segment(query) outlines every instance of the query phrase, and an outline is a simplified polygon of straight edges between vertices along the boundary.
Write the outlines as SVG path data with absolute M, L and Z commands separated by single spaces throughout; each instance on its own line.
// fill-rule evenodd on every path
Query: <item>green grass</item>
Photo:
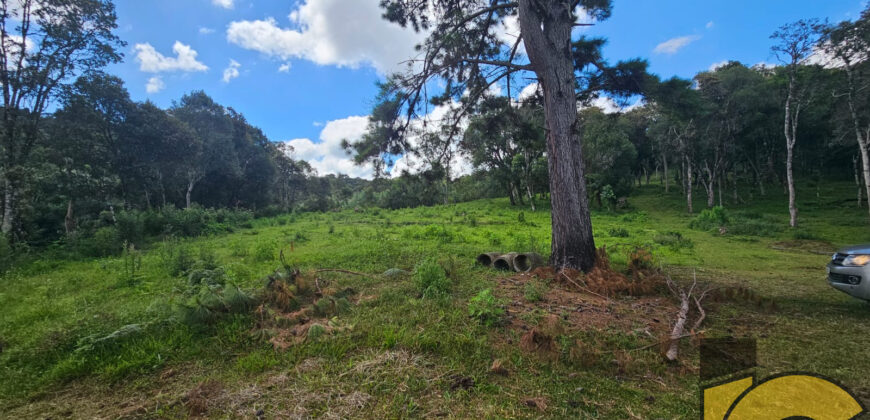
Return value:
M 544 360 L 517 349 L 519 334 L 496 322 L 479 322 L 469 316 L 469 301 L 489 288 L 500 300 L 496 272 L 473 266 L 474 256 L 483 251 L 535 251 L 547 254 L 550 233 L 548 209 L 513 208 L 503 198 L 427 208 L 300 214 L 252 221 L 252 228 L 225 235 L 155 244 L 141 251 L 141 264 L 132 274 L 129 256 L 82 261 L 42 260 L 17 268 L 0 279 L 0 408 L 0 417 L 56 416 L 71 408 L 78 417 L 117 416 L 128 410 L 143 417 L 185 418 L 184 396 L 206 378 L 224 384 L 211 415 L 251 417 L 260 408 L 273 417 L 324 415 L 382 417 L 492 417 L 689 418 L 698 416 L 697 349 L 685 344 L 682 369 L 665 365 L 655 351 L 633 353 L 630 362 L 616 357 L 589 364 Z M 870 360 L 861 356 L 870 346 L 870 307 L 831 289 L 824 280 L 825 252 L 842 245 L 870 241 L 866 211 L 848 200 L 855 187 L 845 182 L 817 191 L 798 191 L 801 227 L 790 231 L 785 196 L 754 197 L 751 205 L 725 206 L 739 226 L 725 233 L 692 229 L 679 192 L 664 193 L 660 186 L 645 186 L 630 197 L 631 211 L 593 213 L 593 227 L 598 246 L 606 245 L 616 266 L 624 266 L 628 252 L 639 245 L 651 250 L 657 262 L 682 275 L 695 271 L 700 280 L 718 285 L 746 286 L 777 304 L 773 310 L 739 302 L 719 304 L 707 319 L 708 335 L 746 334 L 758 338 L 759 376 L 785 371 L 813 371 L 839 380 L 867 401 L 870 393 Z M 372 274 L 374 278 L 322 272 L 321 279 L 357 291 L 361 302 L 333 320 L 343 327 L 335 334 L 313 333 L 318 336 L 284 351 L 276 351 L 256 332 L 254 315 L 226 315 L 202 326 L 173 322 L 174 306 L 183 301 L 190 280 L 175 275 L 178 250 L 182 248 L 188 265 L 220 265 L 228 282 L 251 294 L 263 288 L 264 278 L 278 268 L 281 250 L 287 263 L 302 269 L 337 268 Z M 651 339 L 613 328 L 559 339 L 565 354 L 574 339 L 619 350 L 648 344 Z M 446 298 L 430 299 L 423 293 L 420 267 L 427 267 Z M 488 373 L 494 359 L 505 361 L 511 373 L 508 378 Z M 525 398 L 546 397 L 548 408 L 542 412 L 526 405 Z M 525 300 L 537 302 L 550 286 L 534 285 Z M 534 322 L 547 314 L 529 312 L 522 316 Z M 444 279 L 431 268 L 434 261 L 443 268 Z M 121 332 L 95 346 L 87 343 Z

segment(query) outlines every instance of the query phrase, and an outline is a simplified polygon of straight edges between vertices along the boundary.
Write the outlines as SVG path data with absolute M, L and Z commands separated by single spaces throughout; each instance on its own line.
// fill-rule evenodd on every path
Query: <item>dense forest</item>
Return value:
M 121 79 L 103 72 L 104 65 L 124 59 L 117 50 L 125 43 L 114 34 L 115 22 L 111 2 L 85 2 L 97 8 L 68 18 L 98 26 L 96 33 L 52 31 L 49 7 L 30 14 L 44 28 L 28 42 L 8 35 L 3 41 L 2 82 L 4 90 L 2 152 L 4 250 L 76 245 L 80 252 L 102 254 L 153 236 L 192 235 L 228 229 L 255 216 L 285 212 L 377 207 L 396 209 L 508 195 L 512 204 L 534 208 L 549 194 L 544 98 L 532 85 L 520 99 L 483 93 L 460 123 L 425 131 L 413 147 L 379 150 L 376 126 L 362 142 L 344 145 L 363 165 L 375 161 L 375 180 L 317 174 L 307 162 L 293 158 L 292 147 L 269 138 L 232 107 L 218 104 L 203 91 L 190 92 L 165 110 L 152 103 L 132 101 Z M 654 181 L 686 194 L 686 210 L 693 213 L 693 196 L 704 196 L 707 208 L 747 202 L 758 196 L 783 195 L 783 212 L 792 211 L 792 226 L 800 223 L 792 186 L 796 183 L 824 188 L 823 180 L 855 180 L 855 206 L 868 202 L 870 124 L 870 63 L 865 58 L 870 29 L 869 8 L 857 20 L 831 25 L 809 20 L 786 25 L 771 36 L 779 65 L 748 65 L 732 61 L 697 74 L 692 80 L 659 78 L 645 73 L 643 60 L 632 61 L 631 76 L 632 88 L 609 87 L 623 98 L 607 110 L 589 104 L 608 88 L 606 81 L 591 82 L 580 98 L 577 129 L 581 134 L 588 196 L 595 207 L 611 208 L 625 205 L 633 186 Z M 402 153 L 415 153 L 425 164 L 417 171 L 391 175 L 388 160 Z M 62 39 L 81 39 L 83 47 L 56 63 L 44 58 L 62 53 L 54 49 Z M 469 160 L 475 171 L 469 175 L 454 177 L 457 158 Z M 577 71 L 592 78 L 602 76 L 583 71 L 595 61 L 576 62 Z M 4 34 L 23 27 L 4 18 Z M 602 42 L 585 40 L 574 47 L 600 48 Z M 372 113 L 384 111 L 382 103 Z

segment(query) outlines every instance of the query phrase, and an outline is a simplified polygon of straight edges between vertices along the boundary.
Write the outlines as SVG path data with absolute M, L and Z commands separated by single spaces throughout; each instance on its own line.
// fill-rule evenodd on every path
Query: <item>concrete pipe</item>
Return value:
M 528 272 L 536 268 L 544 265 L 544 260 L 539 254 L 530 252 L 528 253 L 520 253 L 516 255 L 513 261 L 513 266 L 515 271 L 520 272 Z
M 496 259 L 502 255 L 502 253 L 496 252 L 491 252 L 487 253 L 483 253 L 477 256 L 476 261 L 479 264 L 486 267 L 492 267 L 493 263 Z
M 515 271 L 514 266 L 514 260 L 517 255 L 518 254 L 514 252 L 510 252 L 502 255 L 493 261 L 492 267 L 499 270 L 508 271 Z

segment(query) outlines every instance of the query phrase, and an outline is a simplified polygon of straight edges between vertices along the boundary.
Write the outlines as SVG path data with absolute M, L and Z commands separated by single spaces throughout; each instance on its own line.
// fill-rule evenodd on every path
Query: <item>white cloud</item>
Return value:
M 233 79 L 239 77 L 240 74 L 239 69 L 242 65 L 235 60 L 230 58 L 230 62 L 227 68 L 223 71 L 223 75 L 222 79 L 224 83 L 229 83 Z
M 710 65 L 711 66 L 707 69 L 711 72 L 715 71 L 720 68 L 726 65 L 731 61 L 727 60 L 724 60 L 722 61 L 716 62 Z
M 306 0 L 289 14 L 293 27 L 281 27 L 276 19 L 270 17 L 262 20 L 248 20 L 231 22 L 226 32 L 228 41 L 243 48 L 256 51 L 278 59 L 303 58 L 321 65 L 334 65 L 355 68 L 361 65 L 370 65 L 383 74 L 403 68 L 400 63 L 416 56 L 414 47 L 425 38 L 425 34 L 418 34 L 409 28 L 405 29 L 382 18 L 383 11 L 379 6 L 379 0 Z
M 712 21 L 710 21 L 705 25 L 706 29 L 712 29 L 714 26 L 714 22 Z
M 146 84 L 146 92 L 150 94 L 156 93 L 161 91 L 165 88 L 165 84 L 160 76 L 154 76 L 149 78 Z
M 198 31 L 199 31 L 199 33 L 203 35 L 207 35 L 215 32 L 215 30 L 211 28 L 205 27 L 200 27 Z
M 689 35 L 680 37 L 673 38 L 659 44 L 654 48 L 653 52 L 657 54 L 663 54 L 672 55 L 676 53 L 681 49 L 693 42 L 701 38 L 699 35 Z
M 520 92 L 517 99 L 521 102 L 529 99 L 536 95 L 539 91 L 539 85 L 537 82 L 533 82 L 523 88 Z
M 178 71 L 188 72 L 197 71 L 205 71 L 209 68 L 202 63 L 196 60 L 197 52 L 189 46 L 176 41 L 172 49 L 177 57 L 167 57 L 156 51 L 150 43 L 136 44 L 134 48 L 137 52 L 136 59 L 140 64 L 140 70 L 144 72 L 154 73 Z
M 233 9 L 234 5 L 234 0 L 212 0 L 212 4 L 216 6 L 221 7 L 225 9 Z
M 296 158 L 306 160 L 320 175 L 331 174 L 346 174 L 352 177 L 359 177 L 369 179 L 373 177 L 373 169 L 369 166 L 360 166 L 355 163 L 352 158 L 341 146 L 343 140 L 354 142 L 360 140 L 367 130 L 369 120 L 368 116 L 351 116 L 346 118 L 327 122 L 319 135 L 321 141 L 316 143 L 306 138 L 295 139 L 285 142 L 294 148 L 292 155 Z
M 284 63 L 280 65 L 278 69 L 279 72 L 288 73 L 291 68 L 291 64 L 289 63 Z

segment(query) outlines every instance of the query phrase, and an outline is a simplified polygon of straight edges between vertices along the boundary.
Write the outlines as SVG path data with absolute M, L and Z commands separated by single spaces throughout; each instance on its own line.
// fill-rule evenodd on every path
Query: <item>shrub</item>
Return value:
M 630 236 L 630 235 L 627 229 L 620 227 L 616 228 L 612 228 L 608 230 L 608 235 L 612 237 L 616 237 L 625 238 Z
M 720 227 L 728 226 L 730 219 L 727 212 L 722 206 L 716 206 L 712 208 L 703 210 L 690 224 L 690 228 L 694 229 L 708 231 L 721 228 Z
M 450 290 L 450 282 L 446 275 L 445 271 L 435 259 L 430 257 L 420 262 L 415 268 L 413 277 L 415 282 L 423 297 L 428 298 L 434 298 L 446 296 Z
M 494 296 L 491 289 L 484 289 L 471 299 L 468 307 L 470 316 L 479 320 L 486 325 L 491 326 L 498 322 L 504 313 L 504 310 Z
M 158 254 L 161 262 L 161 266 L 165 268 L 170 276 L 176 277 L 186 273 L 193 268 L 196 262 L 188 247 L 182 245 L 175 237 L 164 240 Z
M 11 268 L 14 262 L 15 256 L 12 246 L 9 243 L 8 238 L 4 235 L 0 234 L 0 274 L 4 273 Z
M 111 226 L 99 228 L 94 234 L 91 242 L 92 244 L 92 254 L 98 256 L 114 256 L 120 254 L 123 249 L 123 242 L 117 229 L 118 228 Z
M 660 233 L 654 236 L 653 241 L 661 245 L 668 247 L 675 251 L 682 249 L 689 249 L 694 247 L 694 243 L 691 239 L 683 237 L 682 233 L 675 231 L 666 232 Z
M 526 301 L 530 302 L 534 302 L 541 301 L 546 293 L 547 287 L 543 282 L 535 280 L 527 282 L 524 287 L 524 297 Z
M 273 243 L 267 241 L 263 241 L 256 244 L 253 254 L 253 257 L 258 261 L 273 261 L 275 258 L 275 247 Z

